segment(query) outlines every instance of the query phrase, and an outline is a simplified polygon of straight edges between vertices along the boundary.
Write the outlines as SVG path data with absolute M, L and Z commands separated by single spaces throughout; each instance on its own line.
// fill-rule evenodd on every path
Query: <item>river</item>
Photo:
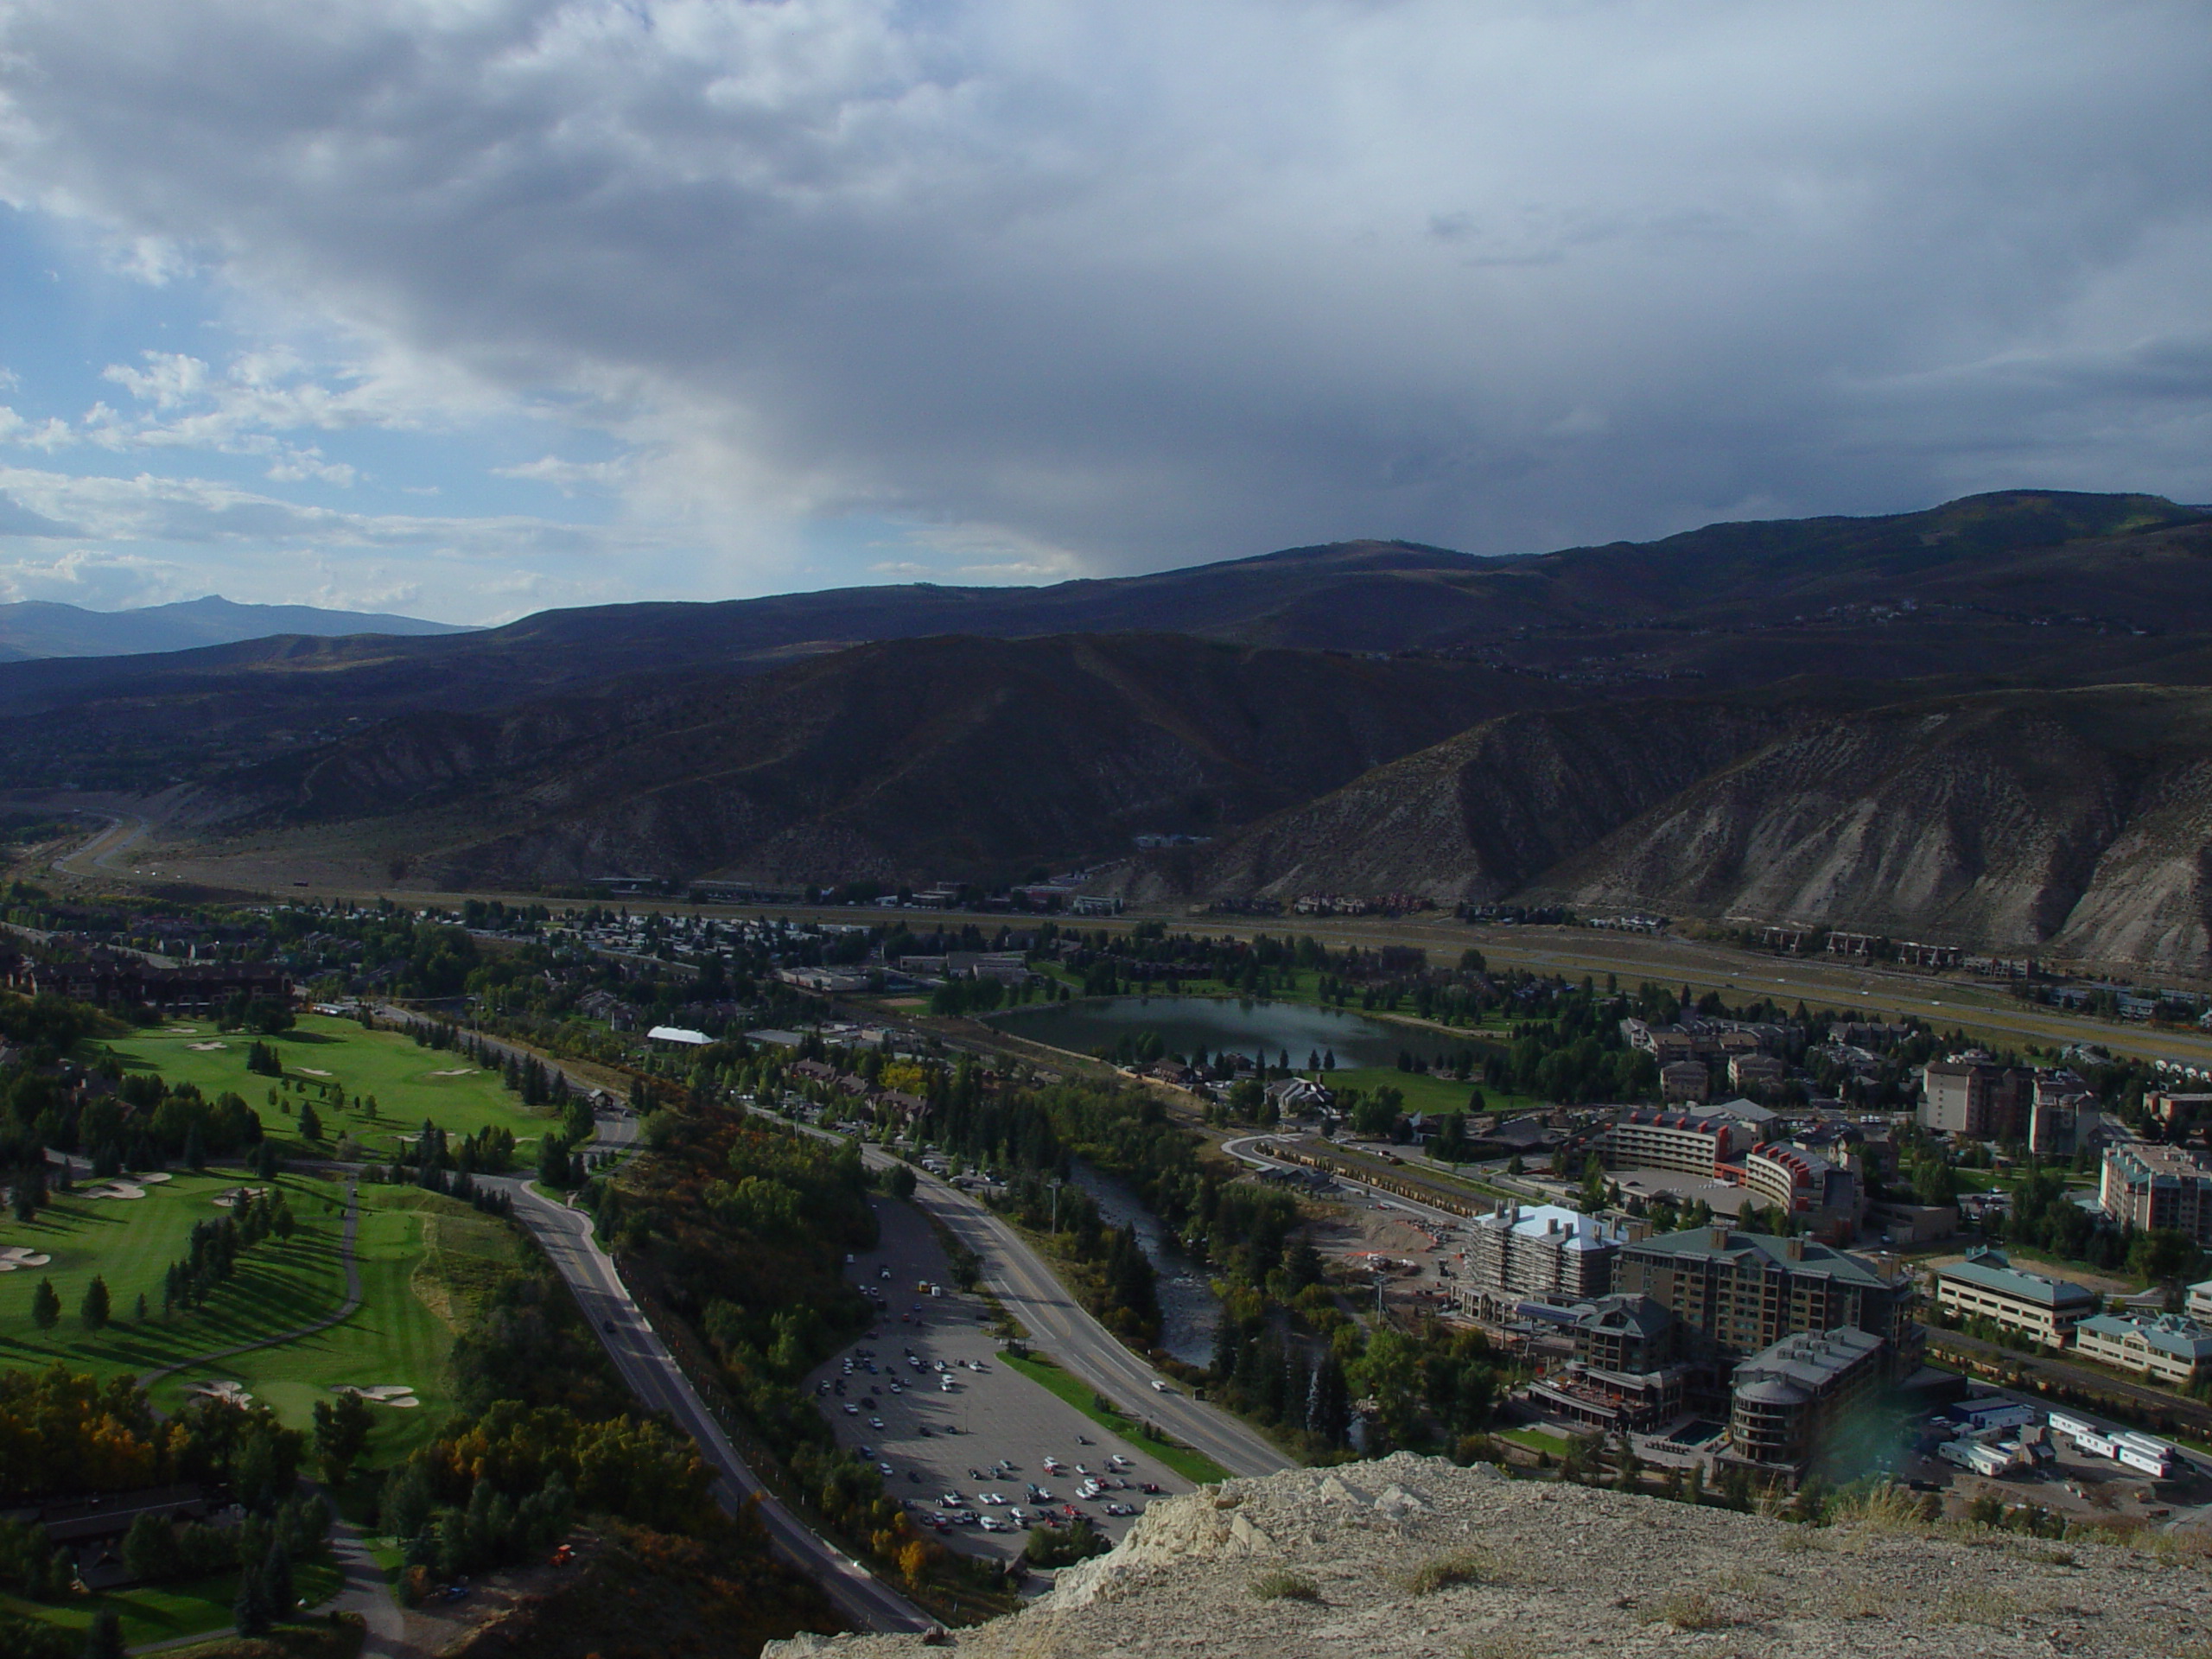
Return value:
M 1205 1264 L 1183 1251 L 1128 1183 L 1078 1159 L 1072 1165 L 1072 1180 L 1095 1200 L 1104 1220 L 1115 1226 L 1135 1226 L 1141 1248 L 1155 1271 L 1157 1296 L 1162 1316 L 1160 1346 L 1175 1357 L 1194 1365 L 1205 1366 L 1212 1360 L 1215 1330 L 1221 1306 L 1211 1287 L 1211 1274 Z

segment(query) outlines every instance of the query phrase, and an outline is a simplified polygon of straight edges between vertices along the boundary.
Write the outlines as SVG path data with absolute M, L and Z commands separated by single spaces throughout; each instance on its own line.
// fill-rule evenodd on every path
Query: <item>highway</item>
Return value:
M 530 1230 L 569 1288 L 629 1389 L 648 1409 L 664 1412 L 696 1441 L 715 1474 L 716 1499 L 734 1514 L 748 1497 L 760 1499 L 757 1512 L 777 1550 L 821 1586 L 841 1615 L 858 1628 L 883 1633 L 934 1630 L 938 1622 L 799 1521 L 746 1464 L 621 1281 L 612 1259 L 596 1240 L 589 1214 L 540 1195 L 524 1176 L 481 1177 L 479 1183 L 512 1196 L 515 1217 Z M 620 1151 L 636 1144 L 639 1120 L 627 1114 L 598 1118 L 594 1149 Z M 555 1060 L 488 1037 L 481 1039 L 496 1056 L 528 1055 L 562 1074 L 573 1090 L 591 1090 L 593 1084 L 564 1071 Z M 420 1018 L 397 1007 L 381 1007 L 378 1014 L 397 1023 Z
M 589 1215 L 540 1196 L 521 1177 L 488 1178 L 481 1183 L 512 1194 L 515 1217 L 530 1229 L 570 1287 L 629 1389 L 647 1408 L 663 1412 L 695 1440 L 715 1473 L 716 1499 L 734 1513 L 747 1498 L 759 1498 L 757 1512 L 776 1549 L 822 1587 L 839 1612 L 858 1628 L 878 1632 L 928 1632 L 938 1622 L 797 1519 L 743 1461 L 666 1346 L 647 1321 L 594 1236 Z M 634 1135 L 634 1122 L 620 1121 Z

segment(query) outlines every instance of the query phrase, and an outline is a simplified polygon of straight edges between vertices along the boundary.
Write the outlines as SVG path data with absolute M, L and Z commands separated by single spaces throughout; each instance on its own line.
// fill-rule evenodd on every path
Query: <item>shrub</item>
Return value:
M 1708 1595 L 1701 1592 L 1678 1592 L 1668 1595 L 1659 1605 L 1659 1618 L 1679 1631 L 1704 1631 L 1725 1628 L 1732 1622 Z
M 1321 1600 L 1319 1588 L 1312 1580 L 1287 1572 L 1277 1570 L 1261 1573 L 1251 1581 L 1251 1592 L 1255 1599 L 1265 1600 L 1289 1599 L 1318 1602 Z
M 1453 1586 L 1480 1581 L 1484 1576 L 1484 1561 L 1476 1551 L 1459 1551 L 1433 1557 L 1421 1565 L 1402 1581 L 1409 1592 L 1417 1596 L 1427 1595 Z

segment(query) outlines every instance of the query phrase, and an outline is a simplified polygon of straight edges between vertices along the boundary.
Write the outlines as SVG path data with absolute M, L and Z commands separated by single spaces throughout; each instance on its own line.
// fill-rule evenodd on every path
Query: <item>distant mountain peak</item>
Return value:
M 282 635 L 328 638 L 366 633 L 416 637 L 468 632 L 464 626 L 397 615 L 327 609 L 307 606 L 245 603 L 210 594 L 195 599 L 120 611 L 96 611 L 60 601 L 34 601 L 0 605 L 0 658 L 11 659 L 123 656 L 175 652 Z

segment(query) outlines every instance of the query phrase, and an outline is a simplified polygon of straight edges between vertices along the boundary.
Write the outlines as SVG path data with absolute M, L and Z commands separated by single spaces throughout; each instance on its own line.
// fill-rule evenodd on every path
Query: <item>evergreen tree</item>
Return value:
M 84 1650 L 85 1659 L 125 1659 L 126 1651 L 117 1612 L 111 1609 L 103 1609 L 96 1613 L 87 1630 Z
M 110 1320 L 111 1311 L 111 1294 L 103 1276 L 95 1274 L 86 1289 L 80 1306 L 80 1320 L 87 1330 L 97 1332 L 105 1327 Z
M 39 1287 L 33 1298 L 32 1314 L 35 1322 L 41 1331 L 51 1331 L 58 1322 L 62 1311 L 60 1298 L 48 1280 L 41 1278 Z
M 261 1576 L 264 1595 L 273 1617 L 288 1618 L 296 1609 L 297 1599 L 291 1560 L 283 1541 L 280 1538 L 272 1542 L 262 1565 Z
M 540 1140 L 538 1179 L 545 1185 L 557 1189 L 569 1185 L 571 1171 L 567 1143 L 557 1132 L 547 1130 Z
M 233 1622 L 239 1636 L 251 1638 L 268 1635 L 272 1626 L 271 1611 L 258 1563 L 249 1563 L 241 1570 L 232 1608 Z
M 184 1158 L 188 1167 L 195 1172 L 204 1170 L 206 1163 L 206 1148 L 200 1128 L 195 1124 L 188 1130 L 184 1147 Z
M 302 1101 L 299 1116 L 299 1131 L 303 1139 L 313 1141 L 323 1139 L 322 1125 L 319 1116 L 311 1102 Z

